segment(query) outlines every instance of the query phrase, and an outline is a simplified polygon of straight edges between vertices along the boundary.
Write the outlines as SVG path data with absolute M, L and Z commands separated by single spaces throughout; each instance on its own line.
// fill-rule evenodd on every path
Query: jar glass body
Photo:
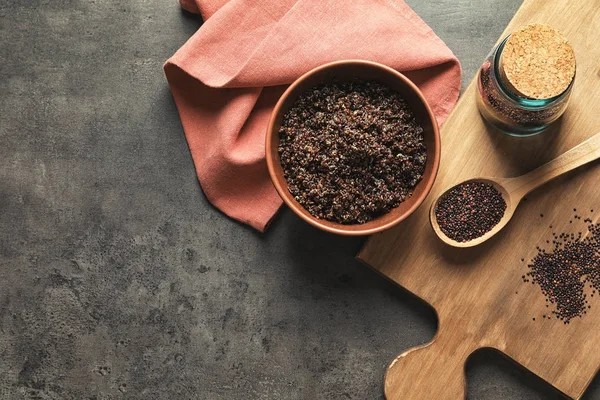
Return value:
M 500 58 L 505 44 L 510 36 L 508 36 L 497 46 L 493 50 L 480 68 L 478 76 L 478 87 L 477 102 L 480 113 L 489 123 L 505 133 L 514 136 L 530 136 L 541 132 L 560 117 L 566 109 L 574 82 L 574 78 L 564 92 L 552 98 L 544 99 L 532 99 L 520 96 L 509 89 L 509 86 L 500 73 Z

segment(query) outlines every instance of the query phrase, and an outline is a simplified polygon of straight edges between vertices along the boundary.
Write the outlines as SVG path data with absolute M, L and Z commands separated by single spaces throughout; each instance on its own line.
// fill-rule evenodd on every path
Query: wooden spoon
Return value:
M 492 184 L 503 197 L 507 206 L 505 213 L 499 223 L 481 237 L 465 242 L 458 242 L 446 236 L 440 228 L 436 218 L 435 211 L 440 198 L 453 187 L 448 189 L 433 202 L 430 211 L 430 221 L 434 231 L 441 240 L 451 246 L 464 248 L 478 245 L 489 239 L 501 230 L 510 220 L 523 197 L 538 187 L 555 178 L 574 169 L 600 158 L 600 132 L 549 162 L 530 172 L 521 176 L 512 178 L 478 178 L 467 180 L 455 186 L 468 182 L 480 182 Z

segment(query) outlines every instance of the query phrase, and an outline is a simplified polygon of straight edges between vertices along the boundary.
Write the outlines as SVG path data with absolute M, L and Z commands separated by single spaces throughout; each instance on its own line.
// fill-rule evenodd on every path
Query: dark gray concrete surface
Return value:
M 387 364 L 401 351 L 431 339 L 437 327 L 431 309 L 353 259 L 362 242 L 318 232 L 284 209 L 266 234 L 259 234 L 226 218 L 207 203 L 197 182 L 178 116 L 162 71 L 162 63 L 198 28 L 202 21 L 181 11 L 174 0 L 0 0 L 0 399 L 382 399 L 382 377 Z M 519 0 L 412 0 L 408 1 L 458 55 L 464 67 L 465 85 L 519 5 Z M 476 353 L 467 365 L 469 399 L 559 399 L 549 386 L 493 352 Z M 600 384 L 597 378 L 585 398 L 600 399 Z

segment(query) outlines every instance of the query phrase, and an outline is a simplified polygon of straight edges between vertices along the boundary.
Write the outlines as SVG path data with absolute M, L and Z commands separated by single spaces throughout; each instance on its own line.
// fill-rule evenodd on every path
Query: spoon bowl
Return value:
M 512 198 L 508 190 L 504 185 L 508 179 L 478 178 L 474 178 L 460 183 L 459 185 L 473 182 L 491 184 L 501 195 L 506 204 L 506 209 L 500 221 L 489 231 L 477 238 L 464 242 L 460 242 L 450 238 L 441 229 L 437 220 L 436 213 L 437 207 L 440 200 L 448 192 L 458 185 L 449 188 L 440 195 L 433 203 L 430 209 L 430 222 L 433 229 L 437 236 L 445 243 L 454 247 L 463 248 L 473 247 L 484 242 L 493 236 L 505 226 L 511 219 L 521 199 Z
M 437 236 L 445 243 L 453 247 L 464 248 L 472 247 L 487 241 L 507 225 L 524 196 L 538 187 L 555 178 L 581 166 L 600 158 L 600 132 L 592 137 L 547 163 L 524 175 L 512 178 L 475 178 L 460 183 L 448 189 L 435 199 L 430 210 L 430 223 Z M 450 238 L 442 231 L 437 220 L 436 211 L 439 201 L 447 192 L 455 187 L 468 182 L 480 182 L 490 184 L 501 194 L 506 204 L 506 209 L 501 219 L 492 229 L 481 236 L 465 242 L 460 242 Z

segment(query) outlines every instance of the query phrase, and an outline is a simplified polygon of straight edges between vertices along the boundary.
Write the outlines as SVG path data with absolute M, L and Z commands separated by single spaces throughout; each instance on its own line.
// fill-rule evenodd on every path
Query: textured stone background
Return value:
M 318 232 L 283 209 L 267 234 L 261 235 L 224 217 L 207 203 L 197 182 L 176 111 L 162 71 L 162 63 L 201 25 L 200 19 L 180 11 L 175 0 L 0 0 L 0 399 L 381 399 L 384 368 L 401 350 L 430 340 L 437 325 L 432 310 L 353 259 L 362 242 Z M 462 61 L 466 84 L 519 5 L 519 0 L 408 0 L 415 9 L 451 47 Z M 479 352 L 467 364 L 469 399 L 547 399 L 560 398 L 544 383 L 492 352 Z M 596 379 L 585 398 L 600 399 L 600 381 Z

